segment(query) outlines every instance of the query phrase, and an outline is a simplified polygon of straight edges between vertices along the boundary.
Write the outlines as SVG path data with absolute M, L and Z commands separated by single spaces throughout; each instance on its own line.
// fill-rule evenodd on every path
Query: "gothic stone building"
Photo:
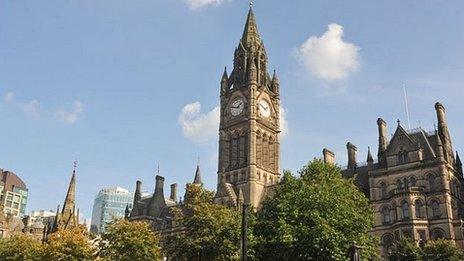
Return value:
M 225 70 L 221 81 L 220 104 L 219 149 L 217 191 L 215 202 L 226 205 L 235 206 L 242 195 L 244 203 L 251 204 L 255 209 L 259 207 L 263 198 L 270 189 L 279 182 L 280 176 L 279 172 L 280 148 L 279 137 L 280 127 L 280 96 L 279 83 L 276 73 L 271 77 L 268 72 L 268 60 L 265 48 L 258 32 L 257 26 L 253 12 L 250 8 L 242 37 L 234 53 L 234 67 L 230 75 Z
M 258 32 L 254 14 L 250 7 L 242 37 L 234 54 L 234 68 L 230 74 L 225 69 L 220 84 L 220 108 L 219 151 L 218 182 L 214 202 L 237 208 L 241 203 L 248 203 L 258 209 L 263 198 L 280 180 L 279 168 L 280 150 L 279 138 L 280 108 L 279 83 L 276 73 L 271 77 L 268 72 L 266 50 Z M 144 220 L 150 222 L 155 230 L 168 233 L 172 231 L 172 217 L 170 209 L 175 206 L 182 206 L 182 203 L 177 201 L 177 184 L 171 185 L 171 194 L 170 198 L 165 198 L 163 190 L 164 178 L 158 175 L 153 195 L 142 197 L 141 190 L 141 182 L 137 181 L 132 210 L 126 209 L 126 217 L 130 220 Z M 198 166 L 193 184 L 202 185 Z
M 175 183 L 170 186 L 171 189 L 169 198 L 166 198 L 164 194 L 164 177 L 160 176 L 158 172 L 156 179 L 154 193 L 148 196 L 142 196 L 142 185 L 141 181 L 136 181 L 136 187 L 132 209 L 130 210 L 128 205 L 126 208 L 125 218 L 131 221 L 145 221 L 149 222 L 153 229 L 162 233 L 168 233 L 172 232 L 173 226 L 173 217 L 171 212 L 171 208 L 176 207 L 182 207 L 182 200 L 179 201 L 177 195 L 177 184 Z M 192 184 L 202 186 L 200 167 L 197 164 L 194 180 Z
M 377 121 L 379 137 L 378 148 L 378 162 L 374 161 L 369 149 L 368 151 L 367 164 L 358 164 L 356 160 L 356 148 L 352 143 L 347 143 L 348 157 L 348 168 L 343 171 L 344 177 L 356 177 L 356 182 L 360 189 L 369 198 L 375 213 L 375 224 L 371 233 L 381 239 L 381 253 L 384 258 L 393 242 L 403 237 L 409 237 L 420 243 L 432 239 L 445 238 L 456 242 L 460 247 L 464 247 L 463 234 L 463 178 L 462 165 L 458 155 L 454 154 L 451 137 L 448 128 L 443 105 L 436 103 L 435 107 L 438 123 L 438 131 L 427 132 L 422 129 L 407 130 L 402 127 L 399 121 L 395 132 L 389 140 L 387 130 L 387 124 L 382 118 Z M 328 161 L 333 162 L 333 154 L 324 149 L 324 158 Z

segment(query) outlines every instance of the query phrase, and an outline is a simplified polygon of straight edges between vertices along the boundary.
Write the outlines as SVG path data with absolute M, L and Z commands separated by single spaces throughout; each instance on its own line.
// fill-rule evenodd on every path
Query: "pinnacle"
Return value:
M 248 46 L 254 44 L 260 44 L 261 42 L 254 14 L 252 8 L 250 7 L 245 26 L 241 41 L 244 46 Z

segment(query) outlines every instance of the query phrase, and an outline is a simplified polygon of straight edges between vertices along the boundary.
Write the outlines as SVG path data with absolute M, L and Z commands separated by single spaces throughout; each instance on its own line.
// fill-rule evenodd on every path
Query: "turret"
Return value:
M 224 70 L 224 72 L 221 79 L 221 95 L 225 94 L 227 92 L 228 88 L 228 78 L 227 67 L 225 67 Z
M 443 144 L 444 154 L 445 160 L 446 160 L 450 163 L 454 163 L 454 157 L 451 139 L 448 128 L 447 123 L 446 117 L 445 110 L 444 106 L 440 103 L 438 101 L 435 105 L 436 115 L 437 113 L 438 129 L 438 133 L 441 139 Z
M 274 69 L 274 72 L 272 80 L 272 91 L 277 95 L 281 94 L 280 93 L 280 85 L 278 77 L 276 72 Z
M 456 169 L 461 175 L 462 178 L 463 172 L 462 167 L 462 163 L 459 156 L 458 152 L 456 150 L 456 161 L 455 165 Z
M 381 118 L 378 118 L 377 122 L 378 128 L 378 133 L 379 137 L 378 142 L 379 140 L 378 149 L 378 156 L 379 164 L 383 166 L 385 166 L 386 162 L 385 154 L 388 144 L 388 140 L 387 125 L 385 121 Z
M 370 169 L 372 169 L 374 164 L 374 160 L 371 153 L 370 147 L 368 147 L 368 149 L 367 162 Z
M 357 149 L 352 143 L 348 142 L 347 144 L 348 162 L 348 169 L 353 173 L 357 166 L 357 161 L 356 157 Z

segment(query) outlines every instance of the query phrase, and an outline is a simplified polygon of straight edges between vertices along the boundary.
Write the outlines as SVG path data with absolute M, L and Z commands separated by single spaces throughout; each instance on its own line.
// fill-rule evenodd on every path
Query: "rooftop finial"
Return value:
M 250 8 L 252 8 L 253 4 L 254 4 L 252 0 L 250 0 L 249 5 Z
M 158 162 L 157 169 L 157 175 L 161 174 L 160 173 L 160 165 Z
M 75 172 L 76 171 L 78 162 L 77 160 L 78 159 L 74 160 L 73 165 L 73 172 Z

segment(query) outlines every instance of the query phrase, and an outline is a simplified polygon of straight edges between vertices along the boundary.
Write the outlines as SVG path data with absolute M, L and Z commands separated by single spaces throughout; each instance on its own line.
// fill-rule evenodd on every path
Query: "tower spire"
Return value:
M 71 179 L 69 184 L 68 189 L 65 200 L 63 205 L 62 214 L 66 212 L 73 213 L 75 206 L 76 178 L 76 171 L 78 163 L 76 159 L 73 164 L 73 170 Z
M 195 176 L 194 179 L 193 184 L 203 185 L 202 179 L 201 177 L 201 173 L 199 165 L 199 161 L 196 168 Z
M 254 44 L 258 44 L 257 45 L 261 44 L 261 39 L 259 34 L 257 25 L 254 13 L 252 8 L 252 4 L 251 2 L 250 6 L 245 26 L 242 37 L 242 44 L 246 47 L 248 47 Z

